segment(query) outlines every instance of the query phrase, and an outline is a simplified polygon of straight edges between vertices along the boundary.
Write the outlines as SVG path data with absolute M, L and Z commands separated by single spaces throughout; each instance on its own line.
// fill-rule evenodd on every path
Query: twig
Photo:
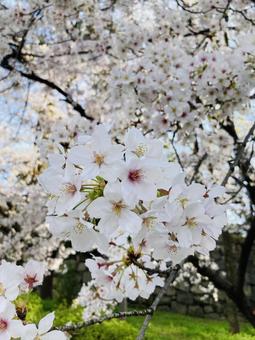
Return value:
M 206 159 L 208 155 L 209 154 L 205 153 L 204 154 L 198 161 L 194 168 L 194 172 L 190 180 L 190 185 L 193 182 L 196 176 L 197 175 L 201 165 L 202 165 L 202 164 Z
M 139 334 L 136 340 L 140 340 L 144 339 L 145 333 L 150 321 L 151 320 L 153 315 L 156 310 L 159 303 L 161 299 L 167 290 L 169 286 L 175 279 L 177 275 L 180 268 L 180 266 L 176 266 L 171 272 L 165 283 L 164 287 L 162 288 L 161 289 L 157 295 L 150 308 L 152 312 L 146 316 Z
M 114 318 L 122 318 L 134 316 L 142 316 L 149 315 L 153 313 L 153 310 L 150 308 L 139 311 L 135 311 L 123 312 L 114 313 L 110 315 L 102 317 L 94 318 L 88 321 L 86 321 L 75 324 L 66 325 L 61 327 L 55 328 L 56 330 L 67 331 L 73 331 L 81 329 L 95 324 L 99 324 L 107 320 L 110 320 Z
M 254 131 L 255 131 L 255 123 L 254 123 L 248 132 L 240 146 L 233 163 L 230 166 L 228 171 L 221 184 L 223 186 L 225 186 L 227 183 L 229 178 L 232 174 L 234 171 L 235 166 L 237 165 L 241 157 L 246 146 L 248 142 L 250 137 L 252 136 Z
M 134 259 L 132 259 L 132 263 L 136 266 L 145 271 L 150 275 L 157 274 L 161 276 L 167 276 L 172 269 L 170 268 L 169 268 L 165 270 L 161 270 L 158 268 L 148 268 L 143 265 L 143 264 L 138 261 Z
M 223 202 L 219 204 L 221 204 L 224 205 L 230 202 L 231 201 L 238 195 L 245 185 L 242 183 L 237 191 L 232 194 L 232 196 Z
M 42 78 L 34 72 L 29 70 L 25 71 L 20 70 L 15 68 L 15 67 L 9 63 L 13 59 L 18 61 L 24 65 L 25 62 L 22 56 L 22 51 L 25 45 L 26 39 L 29 32 L 34 23 L 36 22 L 38 14 L 42 11 L 39 9 L 34 12 L 32 12 L 32 16 L 28 25 L 28 26 L 24 32 L 19 46 L 12 46 L 12 53 L 4 56 L 1 61 L 0 64 L 1 67 L 11 72 L 13 71 L 17 72 L 22 76 L 30 80 L 46 85 L 50 88 L 56 91 L 65 97 L 65 101 L 71 105 L 75 111 L 79 112 L 81 116 L 91 121 L 95 120 L 86 113 L 85 109 L 71 97 L 71 95 L 65 91 L 60 87 L 53 82 L 47 79 Z
M 0 64 L 2 67 L 10 71 L 15 71 L 19 73 L 22 76 L 33 81 L 46 85 L 50 88 L 57 91 L 59 93 L 65 97 L 65 101 L 71 105 L 75 111 L 79 112 L 82 117 L 84 117 L 89 120 L 92 121 L 95 119 L 87 114 L 84 108 L 72 98 L 70 94 L 69 94 L 60 87 L 53 82 L 47 79 L 41 77 L 32 71 L 30 72 L 26 72 L 19 70 L 15 69 L 12 65 L 9 64 L 9 60 L 17 57 L 15 51 L 14 51 L 10 54 L 5 56 L 2 60 Z
M 17 139 L 18 136 L 22 125 L 23 123 L 24 118 L 27 108 L 29 99 L 30 91 L 30 86 L 31 84 L 29 80 L 27 87 L 27 92 L 25 101 L 23 109 L 21 115 L 20 122 L 15 135 L 15 139 Z
M 215 7 L 213 7 L 205 11 L 197 11 L 189 9 L 190 8 L 186 6 L 182 1 L 183 0 L 178 1 L 180 0 L 175 0 L 178 7 L 179 7 L 185 11 L 192 14 L 206 14 L 215 9 Z
M 171 140 L 171 144 L 173 148 L 178 162 L 182 170 L 183 171 L 184 171 L 184 167 L 181 160 L 176 148 L 174 142 L 175 136 L 178 130 L 178 129 L 174 131 L 173 136 Z

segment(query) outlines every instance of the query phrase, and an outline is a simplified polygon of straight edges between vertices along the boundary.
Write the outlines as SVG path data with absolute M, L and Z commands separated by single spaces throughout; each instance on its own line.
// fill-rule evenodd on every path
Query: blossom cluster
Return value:
M 105 125 L 97 125 L 92 134 L 79 136 L 76 144 L 66 152 L 62 148 L 60 154 L 49 154 L 49 166 L 38 179 L 49 195 L 48 207 L 49 213 L 47 220 L 51 233 L 62 240 L 70 240 L 75 251 L 88 252 L 96 248 L 99 254 L 85 261 L 96 284 L 105 288 L 104 298 L 120 302 L 126 297 L 134 300 L 139 296 L 147 299 L 155 288 L 164 284 L 164 279 L 158 274 L 196 252 L 206 255 L 215 248 L 216 242 L 226 221 L 225 207 L 217 203 L 215 199 L 224 193 L 224 188 L 216 185 L 205 185 L 194 183 L 187 185 L 185 181 L 185 175 L 178 164 L 168 161 L 168 156 L 162 142 L 143 135 L 141 131 L 131 127 L 126 133 L 122 143 L 113 141 Z
M 72 95 L 85 107 L 87 112 L 96 119 L 105 111 L 108 120 L 116 120 L 120 126 L 124 120 L 125 125 L 139 113 L 142 117 L 141 121 L 144 126 L 161 122 L 164 133 L 169 127 L 169 122 L 180 122 L 191 129 L 194 117 L 197 126 L 204 117 L 224 118 L 236 110 L 249 110 L 250 98 L 254 88 L 254 39 L 253 24 L 254 8 L 250 2 L 241 0 L 231 1 L 231 6 L 224 1 L 198 1 L 192 5 L 182 1 L 182 5 L 174 1 L 133 1 L 127 4 L 121 1 L 108 6 L 102 1 L 73 1 L 64 5 L 65 15 L 63 15 L 63 6 L 60 1 L 48 6 L 47 1 L 33 0 L 33 1 L 9 4 L 0 14 L 4 38 L 0 46 L 3 55 L 11 52 L 11 46 L 17 42 L 10 39 L 29 27 L 29 37 L 22 48 L 23 59 L 32 71 L 46 72 L 51 71 L 55 80 L 61 84 L 72 71 L 72 75 L 69 87 Z M 11 32 L 8 23 L 10 19 L 14 22 Z M 35 25 L 30 26 L 31 15 Z M 72 31 L 72 40 L 68 35 Z M 40 17 L 37 23 L 36 16 Z
M 107 294 L 105 286 L 101 286 L 94 280 L 90 280 L 87 284 L 83 284 L 75 303 L 80 305 L 80 306 L 84 307 L 83 318 L 86 322 L 92 318 L 99 318 L 105 316 L 111 315 L 117 303 L 113 300 L 107 299 L 105 297 Z
M 3 260 L 0 266 L 0 340 L 7 340 L 17 338 L 24 340 L 33 340 L 40 339 L 45 340 L 50 339 L 63 340 L 67 338 L 63 332 L 55 330 L 49 331 L 52 327 L 54 319 L 54 312 L 47 315 L 39 321 L 38 327 L 34 324 L 23 324 L 22 320 L 19 318 L 19 314 L 15 305 L 15 300 L 20 294 L 30 292 L 33 288 L 42 284 L 43 279 L 46 268 L 43 263 L 34 260 L 30 260 L 23 266 L 16 265 L 15 263 L 9 262 Z

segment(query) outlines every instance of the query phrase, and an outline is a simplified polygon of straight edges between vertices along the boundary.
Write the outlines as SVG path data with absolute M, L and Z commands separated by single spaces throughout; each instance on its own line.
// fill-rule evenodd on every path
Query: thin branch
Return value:
M 89 120 L 92 121 L 95 119 L 87 114 L 84 108 L 72 98 L 70 94 L 69 94 L 53 82 L 47 79 L 41 77 L 32 71 L 30 72 L 26 72 L 19 70 L 15 69 L 12 65 L 9 64 L 9 60 L 13 58 L 17 59 L 17 55 L 15 51 L 14 50 L 11 54 L 4 56 L 0 64 L 2 67 L 10 71 L 15 71 L 19 73 L 22 76 L 33 81 L 46 85 L 50 88 L 57 91 L 59 93 L 65 97 L 65 101 L 71 105 L 75 111 L 79 112 L 82 117 L 84 117 Z
M 151 320 L 153 315 L 156 310 L 161 299 L 166 292 L 169 286 L 175 279 L 177 275 L 180 268 L 180 266 L 176 266 L 171 272 L 168 278 L 166 279 L 164 287 L 162 288 L 161 289 L 157 295 L 150 308 L 152 311 L 152 313 L 148 314 L 145 319 L 139 334 L 136 340 L 140 340 L 144 339 L 145 333 L 150 321 Z
M 224 205 L 228 203 L 234 199 L 241 191 L 245 185 L 243 184 L 245 183 L 241 183 L 239 189 L 231 195 L 231 197 L 226 200 L 225 201 L 220 203 L 220 204 Z
M 150 308 L 139 311 L 135 311 L 123 312 L 114 313 L 110 315 L 102 317 L 94 318 L 90 320 L 82 322 L 75 324 L 66 325 L 61 327 L 55 328 L 56 330 L 67 331 L 73 331 L 81 329 L 95 324 L 99 324 L 107 320 L 110 320 L 114 318 L 118 318 L 119 319 L 127 317 L 138 316 L 142 316 L 149 315 L 153 313 L 153 310 Z
M 65 101 L 71 105 L 75 111 L 79 112 L 81 116 L 93 122 L 93 117 L 89 116 L 86 112 L 84 108 L 72 98 L 70 94 L 69 94 L 60 87 L 53 82 L 47 79 L 41 77 L 34 72 L 29 70 L 27 71 L 23 71 L 15 68 L 15 67 L 9 63 L 13 59 L 18 61 L 24 65 L 25 62 L 22 56 L 22 50 L 24 47 L 26 40 L 26 38 L 31 28 L 37 19 L 42 9 L 39 9 L 32 13 L 31 21 L 30 19 L 28 26 L 24 32 L 19 46 L 13 45 L 12 48 L 12 53 L 4 56 L 1 61 L 0 66 L 7 70 L 11 72 L 14 71 L 18 72 L 21 76 L 36 82 L 46 85 L 50 88 L 56 91 L 65 97 Z
M 184 171 L 184 167 L 181 160 L 176 148 L 174 142 L 175 137 L 178 130 L 175 130 L 173 134 L 173 136 L 171 140 L 171 144 L 173 148 L 178 162 L 182 170 L 183 171 Z
M 21 115 L 20 122 L 15 135 L 15 139 L 17 139 L 18 136 L 22 125 L 23 123 L 24 117 L 27 109 L 29 98 L 30 92 L 30 88 L 31 84 L 29 80 L 28 82 L 27 88 L 27 92 L 25 101 L 23 109 Z
M 255 21 L 252 19 L 248 17 L 247 16 L 244 12 L 244 11 L 239 10 L 235 9 L 234 9 L 230 7 L 229 10 L 233 12 L 233 13 L 237 13 L 241 15 L 245 20 L 249 22 L 253 25 L 255 25 Z
M 227 183 L 229 178 L 232 174 L 234 171 L 235 166 L 238 164 L 241 157 L 250 138 L 253 134 L 255 130 L 255 123 L 254 123 L 248 132 L 243 141 L 239 147 L 239 150 L 238 150 L 235 158 L 233 163 L 230 166 L 228 171 L 221 184 L 223 186 L 225 186 Z
M 198 11 L 192 10 L 184 4 L 182 0 L 175 0 L 178 7 L 179 7 L 185 11 L 192 14 L 206 14 L 215 9 L 215 7 L 211 7 L 211 8 L 205 11 Z
M 194 172 L 190 180 L 190 185 L 193 182 L 196 176 L 197 175 L 202 164 L 204 162 L 208 156 L 208 155 L 209 154 L 205 153 L 203 155 L 198 161 L 194 168 Z
M 167 276 L 168 274 L 168 273 L 173 269 L 169 268 L 163 271 L 158 268 L 153 268 L 155 269 L 145 267 L 143 264 L 138 261 L 134 259 L 132 259 L 132 263 L 136 266 L 145 271 L 150 275 L 157 274 L 161 276 Z

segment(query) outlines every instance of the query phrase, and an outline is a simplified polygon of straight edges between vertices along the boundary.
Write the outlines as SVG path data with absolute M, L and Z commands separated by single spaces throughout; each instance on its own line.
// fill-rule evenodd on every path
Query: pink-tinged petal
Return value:
M 151 200 L 156 199 L 157 195 L 157 190 L 156 186 L 152 183 L 141 183 L 143 184 L 139 185 L 139 188 L 137 188 L 138 193 L 137 195 L 139 198 L 140 199 L 146 202 Z
M 89 151 L 86 147 L 82 146 L 78 145 L 80 146 L 75 146 L 72 148 L 70 150 L 67 158 L 70 163 L 77 164 L 84 166 L 85 166 L 90 162 L 91 156 L 91 151 Z
M 184 227 L 182 227 L 178 233 L 177 237 L 178 239 L 178 241 L 181 247 L 183 247 L 187 248 L 191 246 L 193 242 L 192 235 L 191 231 L 188 229 Z
M 185 209 L 185 215 L 189 218 L 190 218 L 203 215 L 205 212 L 205 210 L 202 204 L 198 203 L 190 203 Z
M 46 219 L 46 221 L 49 225 L 49 229 L 52 234 L 57 237 L 63 237 L 69 232 L 70 232 L 72 226 L 75 222 L 75 219 L 68 217 L 62 216 L 64 217 L 52 216 L 48 216 Z
M 109 183 L 105 186 L 104 191 L 104 196 L 107 200 L 111 201 L 115 201 L 116 202 L 122 200 L 123 197 L 121 191 L 121 186 L 120 182 L 117 182 L 113 183 Z
M 104 197 L 100 197 L 96 199 L 91 203 L 90 203 L 87 209 L 88 212 L 91 217 L 100 218 L 102 218 L 106 216 L 111 212 L 112 208 L 112 206 L 110 202 Z
M 11 287 L 7 289 L 6 290 L 5 295 L 8 300 L 11 301 L 15 300 L 19 294 L 19 290 L 18 286 L 14 286 L 12 287 Z
M 24 330 L 24 326 L 22 322 L 19 320 L 11 320 L 9 324 L 9 332 L 13 338 L 18 338 L 22 336 Z
M 11 338 L 11 336 L 8 330 L 1 332 L 0 335 L 0 340 L 10 340 Z
M 119 220 L 119 226 L 124 230 L 131 233 L 132 234 L 137 234 L 140 230 L 142 226 L 142 219 L 133 212 L 126 209 L 121 213 L 121 216 Z
M 101 219 L 98 225 L 98 227 L 99 231 L 109 239 L 111 236 L 116 230 L 118 226 L 117 221 L 117 220 L 114 215 L 112 215 L 105 219 L 106 218 Z
M 38 325 L 38 334 L 41 335 L 49 331 L 51 328 L 52 327 L 55 316 L 55 313 L 53 312 L 47 315 L 43 318 L 40 321 Z
M 72 231 L 70 237 L 72 244 L 73 247 L 76 251 L 85 252 L 93 250 L 96 246 L 97 237 L 98 232 L 91 230 L 93 231 L 87 231 L 85 228 L 84 230 L 78 231 Z
M 66 336 L 63 332 L 54 330 L 55 331 L 52 331 L 46 334 L 41 336 L 41 340 L 66 340 L 67 338 Z
M 10 303 L 8 300 L 5 304 L 5 308 L 4 308 L 3 312 L 2 312 L 5 319 L 10 320 L 14 317 L 16 313 L 16 309 L 13 303 Z
M 36 325 L 34 324 L 28 324 L 23 327 L 22 335 L 21 336 L 21 340 L 34 340 L 37 335 L 38 335 L 38 331 Z
M 58 195 L 59 191 L 60 191 L 63 179 L 64 172 L 60 174 L 56 172 L 56 170 L 52 168 L 50 168 L 46 170 L 38 177 L 39 184 L 40 183 L 45 190 L 47 192 L 51 194 Z

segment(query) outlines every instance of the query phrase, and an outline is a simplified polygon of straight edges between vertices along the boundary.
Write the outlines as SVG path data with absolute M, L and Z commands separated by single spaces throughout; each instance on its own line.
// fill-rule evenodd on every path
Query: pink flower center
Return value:
M 141 169 L 137 169 L 135 170 L 129 170 L 128 177 L 129 181 L 133 183 L 137 183 L 141 182 L 143 175 L 142 176 L 142 171 Z
M 67 183 L 65 186 L 65 191 L 69 194 L 74 195 L 77 191 L 77 189 L 75 185 L 71 183 Z
M 0 330 L 6 330 L 8 326 L 8 322 L 6 320 L 0 319 Z
M 28 284 L 29 288 L 29 289 L 33 288 L 34 284 L 38 282 L 36 273 L 34 276 L 31 276 L 27 275 L 24 279 L 24 281 Z

